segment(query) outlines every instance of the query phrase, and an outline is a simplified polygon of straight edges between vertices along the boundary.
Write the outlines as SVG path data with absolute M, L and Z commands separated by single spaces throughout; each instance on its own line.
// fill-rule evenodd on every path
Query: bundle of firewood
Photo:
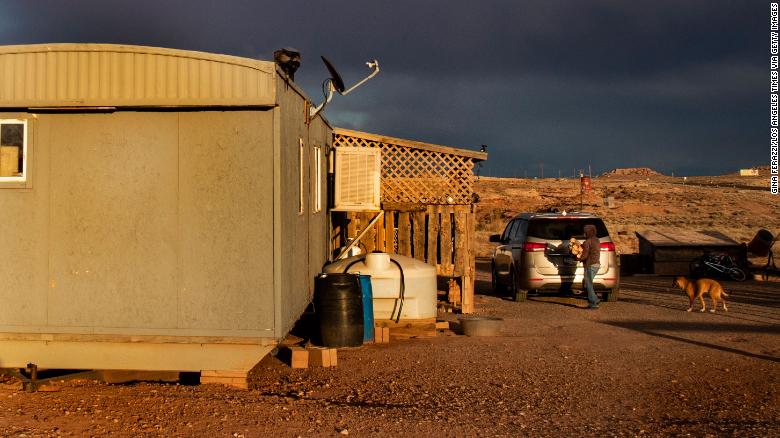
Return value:
M 582 246 L 581 245 L 578 241 L 578 240 L 573 237 L 570 240 L 570 250 L 571 254 L 578 258 L 582 254 L 583 250 Z

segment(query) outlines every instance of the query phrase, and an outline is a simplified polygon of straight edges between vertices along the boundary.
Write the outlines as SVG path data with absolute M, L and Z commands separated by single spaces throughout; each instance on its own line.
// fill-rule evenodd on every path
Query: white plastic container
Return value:
M 374 320 L 391 319 L 396 319 L 400 308 L 402 320 L 416 320 L 436 317 L 437 283 L 435 267 L 415 259 L 400 255 L 381 253 L 371 253 L 340 260 L 328 265 L 323 269 L 327 273 L 343 272 L 349 267 L 347 272 L 370 275 L 373 295 Z M 401 269 L 403 270 L 404 284 L 403 301 L 400 295 Z M 400 268 L 391 259 L 400 264 Z

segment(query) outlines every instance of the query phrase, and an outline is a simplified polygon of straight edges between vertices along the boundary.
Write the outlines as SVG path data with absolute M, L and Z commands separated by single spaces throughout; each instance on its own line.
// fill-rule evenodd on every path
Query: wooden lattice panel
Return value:
M 337 133 L 334 136 L 333 146 L 380 148 L 382 152 L 382 203 L 446 204 L 472 204 L 473 172 L 474 162 L 473 158 L 444 152 L 425 150 L 400 143 L 381 142 L 371 139 Z

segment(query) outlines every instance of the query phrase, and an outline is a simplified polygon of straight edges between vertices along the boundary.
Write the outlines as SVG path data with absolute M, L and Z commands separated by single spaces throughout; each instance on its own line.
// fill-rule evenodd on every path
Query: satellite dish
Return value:
M 323 56 L 320 56 L 330 74 L 331 78 L 331 82 L 335 90 L 341 94 L 345 91 L 345 86 L 343 80 L 340 75 L 332 64 L 328 59 Z
M 366 63 L 367 67 L 373 69 L 371 73 L 360 81 L 348 89 L 345 89 L 345 85 L 341 76 L 327 58 L 320 56 L 330 74 L 330 78 L 326 79 L 326 84 L 323 84 L 325 93 L 325 99 L 319 106 L 310 108 L 309 117 L 310 119 L 316 116 L 332 99 L 334 92 L 338 92 L 342 96 L 346 95 L 379 73 L 379 64 L 377 59 Z

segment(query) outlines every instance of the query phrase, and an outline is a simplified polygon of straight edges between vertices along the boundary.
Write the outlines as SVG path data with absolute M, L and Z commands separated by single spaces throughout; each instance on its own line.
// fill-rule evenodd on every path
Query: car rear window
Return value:
M 539 218 L 530 220 L 527 233 L 529 237 L 551 240 L 567 240 L 572 237 L 584 238 L 583 227 L 587 224 L 596 225 L 597 237 L 601 238 L 609 236 L 607 229 L 602 220 L 597 218 Z

